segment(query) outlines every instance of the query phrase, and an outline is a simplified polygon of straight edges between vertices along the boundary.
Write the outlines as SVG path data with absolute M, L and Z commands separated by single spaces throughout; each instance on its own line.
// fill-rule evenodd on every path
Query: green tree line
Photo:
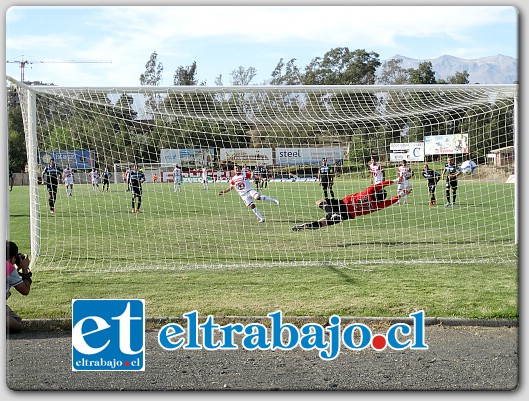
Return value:
M 98 167 L 109 167 L 116 162 L 158 162 L 160 149 L 164 148 L 314 146 L 325 146 L 338 143 L 347 144 L 350 149 L 349 162 L 363 164 L 373 153 L 386 154 L 389 142 L 398 141 L 404 124 L 408 127 L 407 141 L 420 141 L 424 135 L 471 132 L 474 143 L 483 145 L 483 151 L 475 149 L 477 162 L 491 149 L 512 144 L 512 104 L 496 104 L 457 107 L 457 98 L 453 99 L 454 107 L 442 111 L 437 108 L 439 93 L 409 93 L 404 96 L 391 95 L 382 100 L 367 90 L 361 95 L 322 96 L 316 94 L 235 92 L 205 93 L 194 91 L 172 93 L 168 95 L 151 93 L 144 96 L 144 116 L 138 116 L 137 99 L 129 94 L 121 94 L 117 100 L 103 93 L 69 97 L 39 96 L 37 100 L 38 115 L 45 116 L 37 127 L 40 150 L 90 149 L 96 151 Z M 345 47 L 332 49 L 320 57 L 316 57 L 303 69 L 296 67 L 294 58 L 285 63 L 281 58 L 271 74 L 270 85 L 364 85 L 468 84 L 468 73 L 463 71 L 443 81 L 437 80 L 429 62 L 421 63 L 417 69 L 403 69 L 401 60 L 391 60 L 382 64 L 377 53 L 359 49 L 352 51 Z M 27 163 L 22 115 L 13 86 L 8 88 L 9 168 L 15 172 L 22 171 Z M 154 51 L 139 78 L 141 86 L 160 86 L 165 68 Z M 205 86 L 197 77 L 198 68 L 196 62 L 189 66 L 178 66 L 173 75 L 173 85 L 178 86 Z M 241 66 L 230 73 L 232 85 L 249 85 L 256 76 L 255 68 Z M 218 75 L 215 83 L 222 86 L 222 76 Z M 381 107 L 385 110 L 384 118 L 380 118 Z M 410 115 L 403 114 L 403 110 L 413 111 Z M 305 118 L 309 109 L 311 118 Z

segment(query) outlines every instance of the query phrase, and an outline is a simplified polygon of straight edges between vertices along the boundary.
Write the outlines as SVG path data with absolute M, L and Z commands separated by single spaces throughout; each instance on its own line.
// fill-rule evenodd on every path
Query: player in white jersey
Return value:
M 92 184 L 94 192 L 95 191 L 99 191 L 99 180 L 100 176 L 98 171 L 94 168 L 92 168 L 92 171 L 88 174 Z
M 265 222 L 265 219 L 255 205 L 254 200 L 264 200 L 272 202 L 279 205 L 279 201 L 268 196 L 262 195 L 253 188 L 250 182 L 252 175 L 252 173 L 248 171 L 244 171 L 240 168 L 236 166 L 234 170 L 236 175 L 229 180 L 229 187 L 223 190 L 219 191 L 218 195 L 222 195 L 234 189 L 239 195 L 247 207 L 249 207 L 256 215 L 259 219 L 259 223 Z
M 380 164 L 378 158 L 378 156 L 373 156 L 372 155 L 371 162 L 368 166 L 372 176 L 372 181 L 373 185 L 379 184 L 385 180 L 385 173 L 383 168 Z
M 174 192 L 181 191 L 182 177 L 182 170 L 179 165 L 175 165 L 175 167 L 173 170 L 174 190 Z
M 72 196 L 73 194 L 73 186 L 74 182 L 73 171 L 68 163 L 66 167 L 63 171 L 63 177 L 64 183 L 66 187 L 66 195 L 68 196 Z
M 409 167 L 406 160 L 402 160 L 401 165 L 397 168 L 398 180 L 398 187 L 397 192 L 400 196 L 399 203 L 400 205 L 400 200 L 403 200 L 403 204 L 407 204 L 407 194 L 411 191 L 411 187 L 410 178 L 414 175 L 414 171 Z
M 207 168 L 205 167 L 202 168 L 201 177 L 201 181 L 203 185 L 203 190 L 207 190 L 208 188 L 208 177 Z

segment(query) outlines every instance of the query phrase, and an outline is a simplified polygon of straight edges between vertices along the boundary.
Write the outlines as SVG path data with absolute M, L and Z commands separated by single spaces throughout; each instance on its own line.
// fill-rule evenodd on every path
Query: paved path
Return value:
M 428 351 L 400 351 L 386 350 L 379 352 L 371 350 L 357 351 L 344 350 L 334 361 L 323 361 L 313 352 L 299 350 L 289 351 L 165 351 L 157 343 L 157 330 L 146 332 L 146 372 L 71 372 L 71 334 L 67 332 L 28 332 L 9 336 L 7 340 L 6 386 L 14 390 L 266 390 L 435 390 L 513 390 L 517 388 L 519 377 L 518 327 L 489 327 L 432 325 L 426 327 L 426 341 L 429 346 Z

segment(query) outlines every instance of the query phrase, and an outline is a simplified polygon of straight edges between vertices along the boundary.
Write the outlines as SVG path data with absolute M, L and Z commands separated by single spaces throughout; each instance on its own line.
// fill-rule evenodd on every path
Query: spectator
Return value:
M 20 294 L 25 296 L 29 294 L 32 282 L 32 274 L 29 269 L 30 260 L 26 255 L 19 253 L 18 247 L 13 241 L 6 241 L 6 300 L 10 297 L 11 293 L 10 291 L 13 286 Z M 6 304 L 6 328 L 9 333 L 16 333 L 22 331 L 23 327 L 22 319 Z

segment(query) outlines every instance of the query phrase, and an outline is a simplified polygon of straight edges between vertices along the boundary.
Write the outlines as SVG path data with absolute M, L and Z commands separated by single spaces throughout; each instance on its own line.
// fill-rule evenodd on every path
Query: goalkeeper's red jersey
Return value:
M 346 205 L 350 220 L 355 218 L 355 217 L 371 213 L 385 208 L 399 201 L 399 196 L 397 195 L 389 199 L 377 202 L 374 196 L 375 193 L 381 191 L 384 187 L 393 183 L 393 181 L 387 180 L 371 186 L 360 192 L 346 196 L 341 201 Z

